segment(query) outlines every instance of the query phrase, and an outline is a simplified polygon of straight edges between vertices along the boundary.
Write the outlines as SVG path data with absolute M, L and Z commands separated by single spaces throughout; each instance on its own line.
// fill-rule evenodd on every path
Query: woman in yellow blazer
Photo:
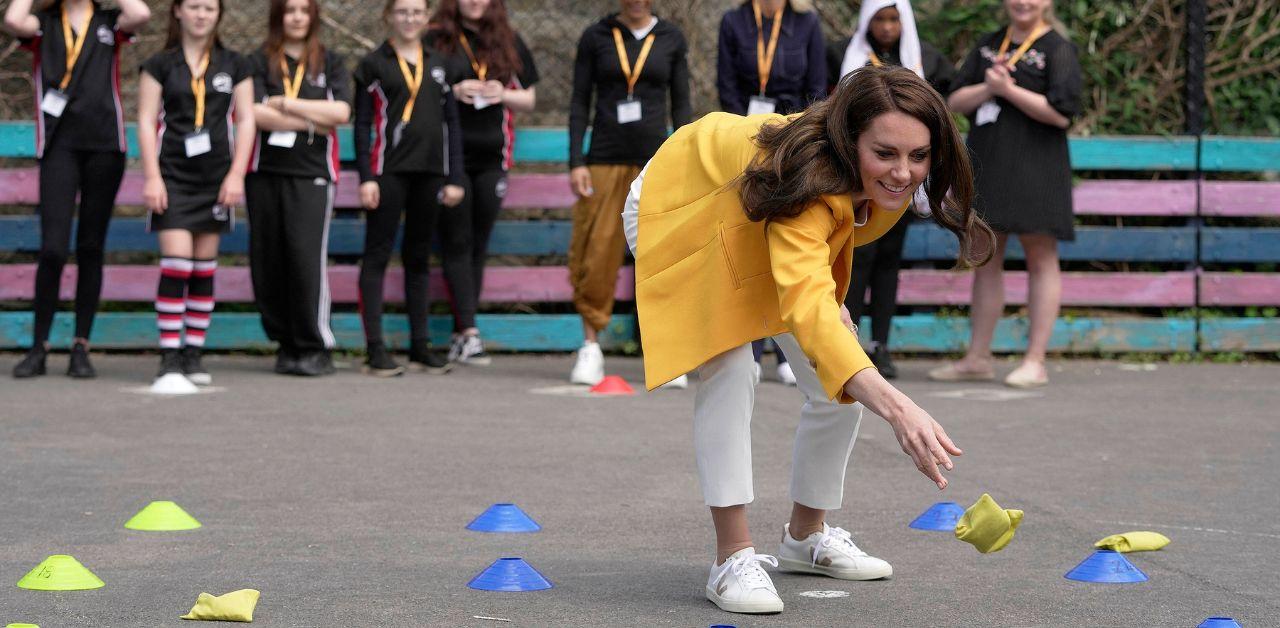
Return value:
M 679 130 L 666 141 L 633 184 L 624 215 L 624 229 L 636 260 L 637 301 L 648 389 L 696 370 L 700 374 L 694 410 L 694 437 L 701 487 L 716 529 L 718 554 L 708 579 L 705 595 L 724 610 L 751 613 L 780 612 L 784 607 L 761 562 L 791 570 L 857 580 L 887 577 L 891 565 L 859 550 L 845 530 L 825 524 L 825 510 L 840 508 L 845 473 L 864 405 L 890 423 L 904 451 L 941 490 L 947 484 L 939 469 L 952 469 L 951 456 L 961 453 L 934 419 L 880 376 L 858 342 L 855 328 L 842 304 L 850 279 L 853 247 L 876 240 L 902 216 L 918 186 L 924 184 L 936 220 L 960 238 L 960 265 L 986 261 L 975 253 L 975 242 L 991 242 L 991 230 L 971 212 L 972 174 L 965 148 L 941 98 L 919 77 L 907 69 L 866 67 L 845 77 L 829 98 L 791 116 L 712 114 Z M 754 397 L 751 341 L 772 336 L 791 361 L 805 402 L 797 431 L 791 488 L 793 508 L 777 557 L 755 553 L 748 531 L 745 505 L 753 500 L 749 427 Z

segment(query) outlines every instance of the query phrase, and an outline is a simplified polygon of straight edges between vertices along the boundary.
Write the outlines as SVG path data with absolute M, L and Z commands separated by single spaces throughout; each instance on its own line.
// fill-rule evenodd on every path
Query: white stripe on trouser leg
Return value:
M 327 185 L 327 197 L 321 246 L 320 251 L 320 267 L 321 279 L 319 301 L 319 308 L 317 317 L 319 333 L 323 341 L 325 347 L 330 349 L 336 346 L 336 340 L 330 327 L 331 297 L 329 283 L 327 275 L 327 251 L 329 236 L 330 222 L 333 211 L 335 192 L 335 186 L 332 182 Z
M 792 334 L 783 334 L 773 337 L 791 365 L 797 381 L 797 386 L 805 399 L 795 437 L 791 487 L 791 499 L 802 505 L 817 509 L 831 510 L 841 508 L 846 470 L 857 436 L 863 411 L 862 404 L 840 404 L 829 400 L 813 368 Z
M 749 343 L 728 351 L 708 361 L 698 368 L 699 380 L 696 390 L 694 414 L 694 443 L 700 482 L 705 502 L 708 506 L 721 507 L 750 503 L 754 498 L 753 490 L 750 424 L 755 395 L 753 355 Z

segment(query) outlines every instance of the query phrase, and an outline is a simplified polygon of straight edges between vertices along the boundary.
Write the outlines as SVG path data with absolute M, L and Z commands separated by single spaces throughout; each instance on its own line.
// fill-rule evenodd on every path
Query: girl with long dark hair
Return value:
M 885 418 L 916 467 L 942 490 L 952 457 L 961 453 L 935 419 L 881 377 L 860 345 L 842 300 L 849 284 L 854 246 L 874 241 L 897 223 L 921 184 L 939 223 L 959 237 L 959 264 L 981 264 L 992 232 L 972 213 L 972 171 L 960 136 L 940 96 L 915 74 L 905 69 L 868 67 L 846 76 L 830 97 L 795 115 L 738 116 L 715 112 L 673 134 L 632 185 L 623 219 L 628 241 L 636 257 L 637 303 L 645 356 L 646 385 L 651 389 L 695 369 L 699 374 L 693 429 L 699 479 L 717 534 L 717 554 L 704 589 L 707 598 L 731 613 L 780 613 L 784 606 L 762 564 L 849 580 L 878 579 L 892 574 L 891 565 L 860 550 L 846 530 L 826 524 L 826 511 L 841 507 L 845 473 L 864 407 Z M 805 397 L 797 430 L 791 487 L 792 510 L 776 557 L 756 553 L 747 525 L 746 505 L 753 500 L 750 425 L 754 402 L 752 341 L 772 336 L 794 366 L 798 387 Z

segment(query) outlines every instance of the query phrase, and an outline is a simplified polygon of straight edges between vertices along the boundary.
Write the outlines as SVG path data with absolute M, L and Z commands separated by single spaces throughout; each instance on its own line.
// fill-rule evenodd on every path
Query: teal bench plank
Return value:
M 1243 317 L 1239 318 L 1206 318 L 1201 321 L 1201 349 L 1208 351 L 1232 351 L 1247 352 L 1280 351 L 1280 319 L 1256 317 Z
M 1244 171 L 1251 172 L 1280 170 L 1280 138 L 1210 136 L 1203 139 L 1201 146 L 1201 169 L 1207 171 Z
M 1270 262 L 1280 261 L 1280 228 L 1262 227 L 1233 228 L 1229 227 L 1203 227 L 1201 235 L 1201 260 L 1207 263 Z
M 1076 170 L 1162 170 L 1183 171 L 1194 170 L 1196 142 L 1192 137 L 1101 137 L 1069 137 L 1071 166 Z
M 477 317 L 478 327 L 483 331 L 487 349 L 498 351 L 573 351 L 583 343 L 580 318 L 575 314 L 553 315 L 519 314 L 482 314 Z M 97 349 L 154 349 L 158 343 L 154 314 L 105 312 L 97 316 L 91 340 Z M 209 349 L 264 349 L 273 346 L 263 334 L 257 313 L 215 313 L 207 341 Z M 0 349 L 26 348 L 30 345 L 32 316 L 29 312 L 0 312 Z M 340 349 L 360 349 L 364 348 L 364 336 L 358 313 L 334 313 L 330 322 Z M 601 342 L 606 348 L 619 349 L 635 337 L 635 320 L 633 315 L 614 315 L 610 326 L 602 333 Z M 391 347 L 407 347 L 408 327 L 405 315 L 384 315 L 384 332 Z M 55 318 L 51 342 L 56 348 L 69 345 L 74 328 L 74 316 L 68 312 L 59 312 Z M 432 316 L 429 323 L 433 343 L 447 346 L 452 328 L 452 319 L 446 316 Z
M 1119 352 L 1140 352 L 1163 353 L 1194 350 L 1195 322 L 1189 319 L 1133 318 L 1060 318 L 1055 323 L 1049 346 L 1049 350 L 1074 353 Z M 952 353 L 965 351 L 969 342 L 969 319 L 965 317 L 936 317 L 929 314 L 894 318 L 890 344 L 893 351 L 925 353 Z M 992 348 L 997 352 L 1017 352 L 1025 350 L 1028 328 L 1027 319 L 1006 317 L 998 322 Z M 869 319 L 864 317 L 860 328 L 864 341 L 869 341 Z

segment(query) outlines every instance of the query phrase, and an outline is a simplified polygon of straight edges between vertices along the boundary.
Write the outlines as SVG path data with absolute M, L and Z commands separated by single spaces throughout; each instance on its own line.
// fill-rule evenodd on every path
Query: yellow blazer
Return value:
M 892 228 L 907 206 L 894 211 L 872 208 L 868 202 L 855 209 L 851 195 L 823 195 L 797 216 L 773 221 L 769 226 L 747 219 L 735 181 L 759 151 L 752 139 L 764 123 L 788 123 L 803 114 L 742 116 L 714 112 L 678 130 L 661 147 L 646 167 L 639 203 L 636 251 L 636 299 L 645 359 L 646 386 L 651 389 L 695 369 L 713 357 L 751 341 L 791 331 L 814 366 L 828 398 L 850 403 L 856 401 L 843 392 L 843 386 L 856 372 L 873 366 L 855 337 L 840 321 L 840 308 L 849 285 L 854 246 L 871 242 Z

